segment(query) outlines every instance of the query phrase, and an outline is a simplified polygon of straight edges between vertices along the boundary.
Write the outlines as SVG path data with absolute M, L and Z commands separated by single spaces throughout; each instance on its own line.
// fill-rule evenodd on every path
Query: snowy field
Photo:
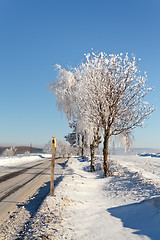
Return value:
M 137 155 L 121 156 L 111 156 L 111 159 L 115 161 L 113 162 L 120 164 L 125 167 L 126 167 L 131 171 L 135 173 L 137 173 L 142 177 L 149 179 L 154 184 L 160 184 L 160 154 L 152 153 L 144 153 L 136 156 Z
M 90 240 L 94 239 L 103 240 L 128 240 L 148 239 L 159 240 L 160 238 L 160 178 L 160 159 L 158 155 L 154 156 L 140 156 L 136 155 L 130 156 L 117 156 L 115 155 L 110 157 L 110 168 L 113 173 L 113 177 L 102 178 L 102 171 L 98 170 L 93 173 L 89 172 L 89 163 L 87 159 L 84 162 L 81 158 L 75 157 L 70 158 L 64 171 L 64 177 L 55 190 L 55 197 L 48 196 L 43 203 L 37 213 L 28 224 L 27 221 L 27 209 L 23 208 L 18 212 L 14 214 L 10 221 L 9 227 L 2 229 L 6 239 L 21 239 L 20 236 L 22 225 L 27 225 L 25 232 L 23 232 L 23 239 L 56 239 L 81 240 L 79 239 Z M 101 162 L 100 157 L 96 163 Z

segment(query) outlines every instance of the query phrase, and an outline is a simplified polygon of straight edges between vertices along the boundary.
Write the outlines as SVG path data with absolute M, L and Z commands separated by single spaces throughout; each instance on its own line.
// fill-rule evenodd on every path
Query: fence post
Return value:
M 56 137 L 53 137 L 52 140 L 52 151 L 51 166 L 51 177 L 50 192 L 51 196 L 54 196 L 54 172 L 55 162 L 56 148 Z

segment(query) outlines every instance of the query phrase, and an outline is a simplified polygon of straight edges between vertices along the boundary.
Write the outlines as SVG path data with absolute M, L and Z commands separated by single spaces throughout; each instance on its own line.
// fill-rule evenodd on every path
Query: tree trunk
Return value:
M 82 147 L 81 151 L 82 159 L 84 159 L 84 135 L 82 135 Z
M 91 143 L 90 147 L 91 159 L 91 164 L 90 168 L 91 172 L 94 171 L 95 171 L 95 148 Z
M 104 177 L 110 176 L 109 175 L 110 171 L 109 170 L 109 166 L 108 161 L 109 153 L 108 149 L 109 145 L 109 135 L 108 131 L 105 131 L 104 141 L 103 156 L 104 160 L 103 165 L 104 173 Z
M 84 157 L 84 147 L 82 147 L 81 150 L 81 155 L 83 159 Z

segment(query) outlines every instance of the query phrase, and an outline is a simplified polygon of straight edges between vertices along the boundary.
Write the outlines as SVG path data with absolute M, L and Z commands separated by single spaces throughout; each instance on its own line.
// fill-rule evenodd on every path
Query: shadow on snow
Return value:
M 27 203 L 19 205 L 17 205 L 19 208 L 23 206 L 24 206 L 27 211 L 28 211 L 30 215 L 30 219 L 29 220 L 25 225 L 23 229 L 19 232 L 20 238 L 16 238 L 16 240 L 25 239 L 25 231 L 27 231 L 30 227 L 30 222 L 33 217 L 34 219 L 34 217 L 38 211 L 42 203 L 46 197 L 50 192 L 50 181 L 44 184 L 44 186 L 40 187 L 37 194 L 33 195 L 33 196 Z M 64 176 L 59 176 L 54 182 L 54 187 L 56 188 L 61 181 L 62 181 L 63 177 Z
M 145 200 L 139 203 L 116 207 L 108 209 L 107 210 L 111 215 L 117 218 L 121 219 L 122 222 L 124 227 L 136 230 L 132 233 L 140 235 L 145 235 L 149 237 L 153 240 L 159 240 L 160 238 L 160 197 L 156 197 L 149 200 Z
M 68 160 L 64 161 L 66 162 L 60 163 L 56 163 L 60 166 L 61 166 L 62 169 L 65 169 L 68 162 Z

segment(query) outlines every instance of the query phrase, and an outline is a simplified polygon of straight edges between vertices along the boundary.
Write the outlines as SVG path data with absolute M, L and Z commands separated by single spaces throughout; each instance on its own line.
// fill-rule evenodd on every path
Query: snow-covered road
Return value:
M 43 195 L 41 195 L 39 201 L 37 201 L 36 206 L 37 210 L 41 204 L 43 200 L 48 194 L 50 190 L 49 184 L 50 182 L 51 160 L 51 155 L 47 155 L 43 154 L 44 155 L 38 155 L 25 157 L 3 158 L 0 159 L 0 218 L 0 224 L 7 220 L 12 213 L 17 211 L 19 207 L 24 205 L 26 201 L 30 199 L 36 192 L 38 190 L 42 187 L 47 185 L 48 186 L 47 190 L 43 192 Z M 55 174 L 55 180 L 62 174 L 61 167 L 57 167 L 56 163 Z M 60 161 L 55 161 L 58 162 Z
M 7 173 L 4 175 L 0 177 L 0 223 L 1 223 L 9 217 L 9 213 L 15 211 L 16 211 L 17 205 L 17 204 L 21 205 L 39 189 L 45 182 L 49 181 L 50 177 L 50 160 L 48 159 L 42 160 L 35 163 L 25 164 L 25 166 L 21 167 L 12 168 L 12 172 Z

